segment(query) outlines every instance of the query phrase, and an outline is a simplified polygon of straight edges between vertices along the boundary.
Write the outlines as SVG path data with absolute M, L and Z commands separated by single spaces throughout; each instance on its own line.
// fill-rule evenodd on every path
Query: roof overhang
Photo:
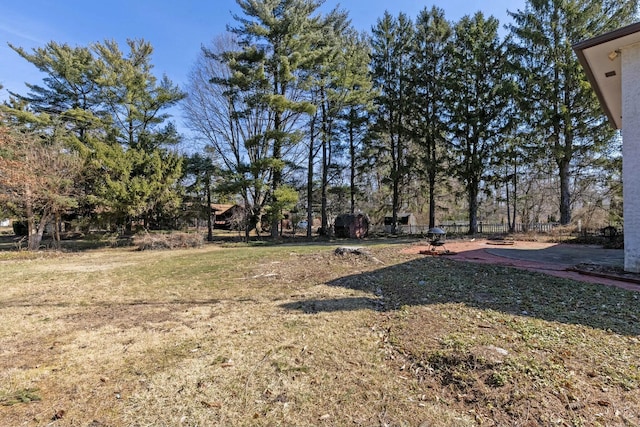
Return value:
M 585 41 L 575 44 L 573 48 L 586 72 L 588 78 L 611 124 L 617 129 L 622 129 L 622 71 L 621 50 L 626 47 L 640 42 L 640 22 L 639 22 Z

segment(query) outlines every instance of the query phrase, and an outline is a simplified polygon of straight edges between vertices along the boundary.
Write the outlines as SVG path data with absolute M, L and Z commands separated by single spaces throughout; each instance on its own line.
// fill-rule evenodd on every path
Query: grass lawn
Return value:
M 640 426 L 640 293 L 571 281 L 509 268 L 460 263 L 447 259 L 400 254 L 400 244 L 370 244 L 370 255 L 334 255 L 336 245 L 218 246 L 172 251 L 138 251 L 128 248 L 92 250 L 72 253 L 4 254 L 0 266 L 0 424 L 10 426 L 91 426 L 328 425 L 523 426 Z

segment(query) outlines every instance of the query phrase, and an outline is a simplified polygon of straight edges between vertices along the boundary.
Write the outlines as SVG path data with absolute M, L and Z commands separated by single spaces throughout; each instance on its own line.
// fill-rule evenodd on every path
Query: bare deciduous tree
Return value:
M 69 209 L 77 206 L 76 195 L 76 185 L 81 169 L 81 159 L 69 151 L 56 137 L 45 139 L 35 133 L 28 131 L 16 131 L 4 126 L 0 125 L 0 195 L 0 201 L 6 203 L 17 215 L 26 219 L 28 227 L 28 250 L 39 249 L 46 226 Z M 57 226 L 53 236 L 59 241 Z
M 222 57 L 225 52 L 236 50 L 238 46 L 234 36 L 229 33 L 216 37 L 209 47 L 204 48 L 189 74 L 189 80 L 186 89 L 188 96 L 183 105 L 187 124 L 201 142 L 212 152 L 224 175 L 226 184 L 223 190 L 240 194 L 243 199 L 247 215 L 252 217 L 251 223 L 260 234 L 260 225 L 269 190 L 270 169 L 257 166 L 266 161 L 269 155 L 269 143 L 262 137 L 271 118 L 264 105 L 249 106 L 224 83 L 231 77 L 231 71 L 227 63 Z M 248 236 L 251 225 L 247 225 L 245 230 Z

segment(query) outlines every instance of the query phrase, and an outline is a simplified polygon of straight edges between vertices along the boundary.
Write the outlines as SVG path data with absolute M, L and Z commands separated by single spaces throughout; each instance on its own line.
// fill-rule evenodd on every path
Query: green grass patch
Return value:
M 38 389 L 24 389 L 11 392 L 4 392 L 0 391 L 0 406 L 10 406 L 20 404 L 25 404 L 33 402 L 37 402 L 41 400 Z

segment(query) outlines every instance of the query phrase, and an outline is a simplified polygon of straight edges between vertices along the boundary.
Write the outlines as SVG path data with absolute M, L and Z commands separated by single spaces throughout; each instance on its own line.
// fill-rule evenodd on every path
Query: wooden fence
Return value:
M 528 232 L 549 233 L 561 225 L 558 223 L 532 223 L 528 224 L 520 223 L 516 223 L 514 232 L 519 233 Z M 508 225 L 501 223 L 490 223 L 478 222 L 478 233 L 483 234 L 500 234 L 509 232 Z M 397 234 L 410 235 L 427 235 L 429 227 L 425 225 L 397 225 Z M 442 229 L 448 234 L 466 234 L 469 229 L 468 223 L 444 223 L 437 226 Z M 588 235 L 597 235 L 602 234 L 602 230 L 609 225 L 603 225 L 599 227 L 595 227 L 585 228 L 578 224 L 575 231 Z M 391 232 L 391 226 L 376 225 L 369 228 L 371 233 L 378 233 L 382 234 Z M 615 226 L 618 233 L 622 233 L 622 226 Z

